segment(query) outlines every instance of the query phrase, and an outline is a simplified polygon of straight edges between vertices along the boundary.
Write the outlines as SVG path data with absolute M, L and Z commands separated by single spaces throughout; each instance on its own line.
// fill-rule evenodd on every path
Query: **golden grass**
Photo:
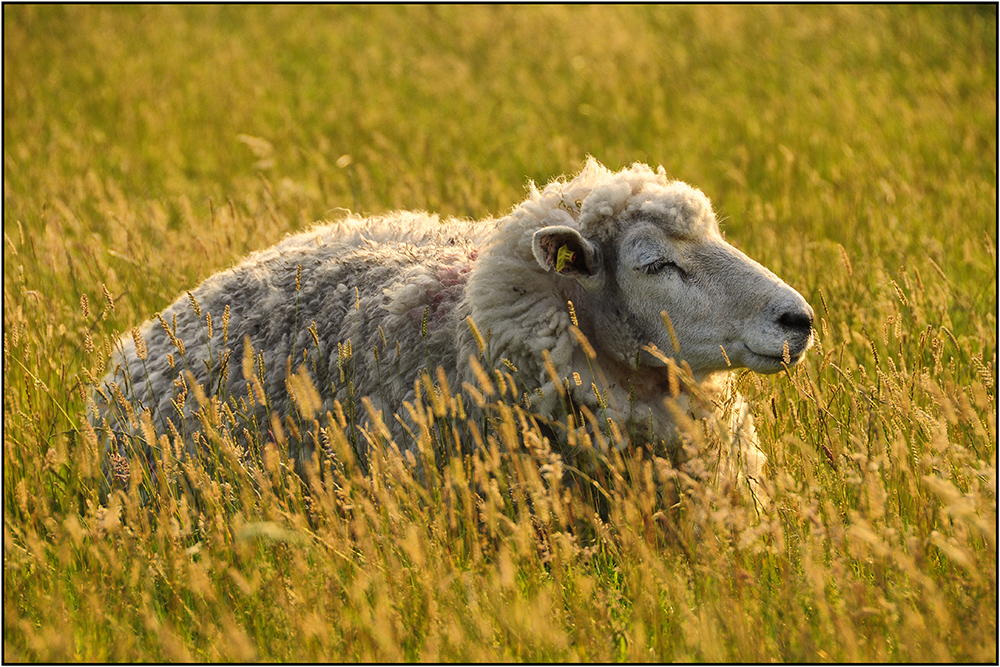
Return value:
M 934 7 L 12 7 L 4 14 L 4 659 L 11 661 L 319 660 L 537 661 L 996 661 L 996 7 Z M 476 217 L 501 213 L 523 196 L 523 180 L 576 171 L 588 152 L 614 168 L 638 159 L 660 164 L 712 196 L 731 240 L 799 289 L 816 308 L 818 346 L 791 372 L 766 378 L 736 370 L 769 458 L 768 508 L 759 513 L 734 490 L 630 449 L 575 480 L 516 398 L 517 373 L 498 361 L 475 387 L 444 389 L 432 368 L 416 411 L 422 457 L 434 461 L 433 442 L 483 441 L 475 455 L 426 466 L 423 477 L 373 429 L 366 437 L 350 407 L 320 414 L 305 377 L 294 380 L 299 413 L 272 430 L 285 439 L 311 433 L 329 450 L 315 475 L 297 475 L 281 445 L 226 436 L 227 410 L 205 397 L 209 458 L 188 462 L 176 456 L 174 435 L 155 436 L 167 458 L 154 490 L 134 460 L 114 469 L 133 482 L 102 505 L 99 440 L 82 415 L 91 386 L 101 377 L 115 340 L 211 273 L 340 207 L 375 212 L 402 206 Z M 494 425 L 469 427 L 458 398 L 493 405 Z M 366 470 L 352 464 L 352 439 L 370 437 L 375 454 Z

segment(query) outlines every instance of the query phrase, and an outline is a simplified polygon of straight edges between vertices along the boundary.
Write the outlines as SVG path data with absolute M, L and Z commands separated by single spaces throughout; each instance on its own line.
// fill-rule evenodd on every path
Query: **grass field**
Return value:
M 3 575 L 4 661 L 816 661 L 996 661 L 997 6 L 491 7 L 7 6 L 4 11 Z M 525 196 L 524 183 L 576 172 L 589 153 L 613 169 L 644 160 L 710 195 L 729 240 L 797 288 L 815 308 L 817 346 L 790 374 L 740 377 L 770 461 L 769 508 L 760 515 L 709 487 L 684 498 L 682 512 L 656 504 L 663 469 L 625 454 L 603 486 L 611 510 L 600 520 L 573 489 L 554 483 L 551 459 L 523 453 L 538 442 L 511 402 L 494 440 L 521 452 L 501 460 L 493 448 L 418 481 L 392 455 L 369 477 L 346 468 L 338 485 L 303 482 L 274 447 L 264 447 L 258 465 L 212 473 L 191 466 L 199 494 L 167 493 L 153 511 L 133 491 L 100 503 L 100 456 L 83 418 L 89 385 L 103 373 L 113 341 L 213 273 L 319 219 L 404 208 L 475 217 L 502 215 Z M 344 438 L 336 417 L 321 424 L 335 445 Z

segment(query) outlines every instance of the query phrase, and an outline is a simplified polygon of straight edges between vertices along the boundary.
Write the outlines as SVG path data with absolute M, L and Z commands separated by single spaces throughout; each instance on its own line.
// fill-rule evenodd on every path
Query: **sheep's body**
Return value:
M 479 350 L 467 317 L 490 339 L 483 363 L 509 361 L 541 410 L 561 404 L 542 355 L 548 353 L 558 378 L 584 377 L 582 386 L 567 382 L 575 404 L 600 412 L 590 381 L 599 382 L 610 416 L 635 420 L 631 432 L 648 439 L 676 439 L 671 411 L 664 403 L 670 381 L 659 350 L 688 363 L 697 380 L 716 387 L 719 403 L 726 403 L 742 473 L 754 479 L 764 463 L 746 406 L 738 399 L 726 401 L 722 373 L 730 363 L 770 373 L 798 360 L 810 344 L 811 310 L 795 291 L 721 240 L 708 200 L 699 192 L 640 165 L 613 174 L 592 160 L 575 180 L 550 184 L 502 219 L 478 222 L 446 220 L 422 213 L 399 213 L 368 219 L 354 217 L 293 236 L 210 278 L 162 312 L 164 321 L 177 328 L 169 335 L 158 319 L 141 327 L 147 357 L 140 361 L 133 338 L 126 336 L 104 386 L 117 383 L 138 407 L 150 407 L 156 431 L 188 427 L 198 402 L 190 394 L 179 414 L 175 400 L 182 369 L 223 399 L 246 397 L 250 386 L 243 374 L 244 339 L 262 359 L 269 412 L 282 416 L 294 411 L 286 385 L 287 372 L 305 365 L 329 410 L 335 397 L 344 402 L 348 392 L 339 389 L 347 342 L 353 351 L 347 369 L 355 400 L 369 395 L 402 448 L 408 445 L 398 415 L 407 422 L 404 402 L 414 400 L 414 383 L 425 369 L 441 366 L 453 391 L 478 382 L 469 363 Z M 568 301 L 574 302 L 579 327 L 597 353 L 589 360 L 573 331 Z M 675 332 L 669 336 L 659 315 L 669 312 Z M 99 413 L 111 417 L 108 403 L 98 394 Z M 206 313 L 211 313 L 212 337 L 208 341 Z M 355 409 L 360 421 L 367 419 L 359 403 Z M 267 413 L 259 412 L 258 423 L 268 424 Z M 184 342 L 183 357 L 172 337 Z
M 352 218 L 289 237 L 276 246 L 252 255 L 235 267 L 215 275 L 165 309 L 161 315 L 184 346 L 183 355 L 157 317 L 139 328 L 148 353 L 144 361 L 138 358 L 135 339 L 128 335 L 121 339 L 122 350 L 113 361 L 119 368 L 108 375 L 105 386 L 114 382 L 143 407 L 151 407 L 154 428 L 168 433 L 168 420 L 182 432 L 199 404 L 189 391 L 183 415 L 176 410 L 177 378 L 190 385 L 186 370 L 202 388 L 224 397 L 247 397 L 248 384 L 243 372 L 245 339 L 252 345 L 255 374 L 263 361 L 263 384 L 268 406 L 257 400 L 256 421 L 269 430 L 268 410 L 282 417 L 294 410 L 285 382 L 290 359 L 294 354 L 293 370 L 304 364 L 324 401 L 324 410 L 331 409 L 334 397 L 345 403 L 347 380 L 353 383 L 353 396 L 369 396 L 387 414 L 404 413 L 402 403 L 414 400 L 414 380 L 429 364 L 446 368 L 453 383 L 459 366 L 455 332 L 466 315 L 461 303 L 468 275 L 476 258 L 476 241 L 494 225 L 452 220 L 442 222 L 435 216 L 416 213 L 397 213 L 370 219 Z M 219 386 L 224 356 L 228 354 L 225 386 Z M 206 314 L 212 315 L 212 338 L 209 342 Z M 97 398 L 104 414 L 109 410 L 101 397 Z M 387 417 L 390 428 L 399 423 Z M 222 323 L 228 306 L 228 323 Z M 349 343 L 351 359 L 345 359 Z

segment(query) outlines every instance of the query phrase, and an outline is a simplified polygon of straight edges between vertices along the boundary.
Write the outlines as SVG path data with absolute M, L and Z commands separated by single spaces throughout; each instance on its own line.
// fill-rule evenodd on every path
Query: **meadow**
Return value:
M 997 7 L 981 6 L 299 6 L 47 6 L 4 6 L 3 397 L 3 655 L 5 661 L 387 661 L 996 662 Z M 154 503 L 133 487 L 102 499 L 101 449 L 84 416 L 92 385 L 104 373 L 114 342 L 208 276 L 320 219 L 409 208 L 465 217 L 501 216 L 525 197 L 525 183 L 578 172 L 588 154 L 614 169 L 642 160 L 702 189 L 713 201 L 728 240 L 800 290 L 816 311 L 816 346 L 799 366 L 774 376 L 738 375 L 769 459 L 768 505 L 759 511 L 711 484 L 692 484 L 676 504 L 664 506 L 660 489 L 678 473 L 629 449 L 607 461 L 608 473 L 586 489 L 560 484 L 560 463 L 518 402 L 501 365 L 493 376 L 495 420 L 476 456 L 454 459 L 421 479 L 381 441 L 370 472 L 351 465 L 349 414 L 301 415 L 342 456 L 326 463 L 325 476 L 297 476 L 281 448 L 261 440 L 253 457 L 235 458 L 222 440 L 215 465 L 182 464 L 189 487 L 164 487 Z M 422 409 L 427 423 L 460 424 L 458 403 L 431 390 Z

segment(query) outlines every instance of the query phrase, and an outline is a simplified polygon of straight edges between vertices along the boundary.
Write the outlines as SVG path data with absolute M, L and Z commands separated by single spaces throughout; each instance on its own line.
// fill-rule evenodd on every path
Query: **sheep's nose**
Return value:
M 812 308 L 807 304 L 802 304 L 802 306 L 793 308 L 782 313 L 776 321 L 784 328 L 797 333 L 808 334 L 812 327 L 814 315 Z

